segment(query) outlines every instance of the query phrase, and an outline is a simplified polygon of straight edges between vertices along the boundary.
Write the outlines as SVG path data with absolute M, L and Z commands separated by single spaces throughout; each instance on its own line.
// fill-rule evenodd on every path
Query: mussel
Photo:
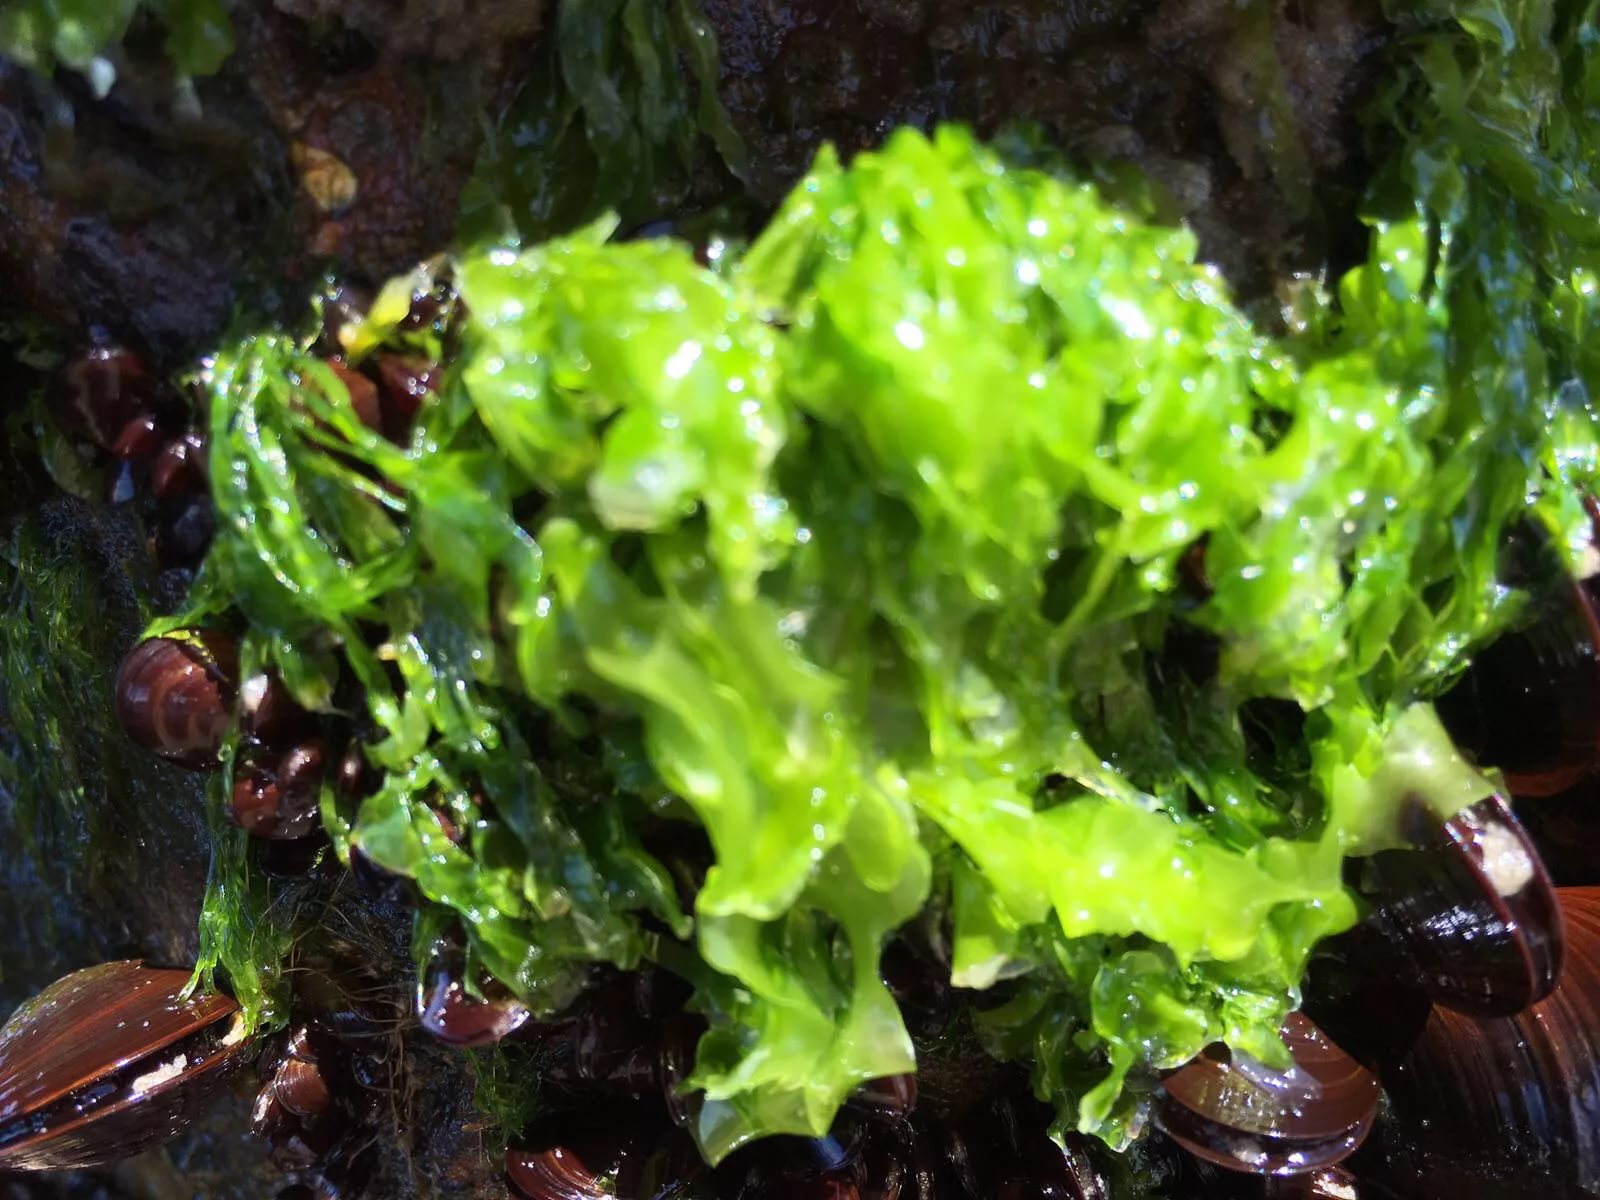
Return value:
M 0 1030 L 0 1169 L 54 1169 L 102 1164 L 135 1154 L 178 1134 L 245 1057 L 247 1043 L 236 1002 L 220 993 L 201 993 L 183 999 L 190 972 L 152 968 L 134 960 L 87 968 L 64 977 L 18 1009 Z
M 1302 1013 L 1289 1013 L 1281 1030 L 1294 1064 L 1288 1071 L 1275 1071 L 1217 1044 L 1165 1077 L 1155 1111 L 1156 1122 L 1169 1138 L 1201 1159 L 1232 1170 L 1268 1175 L 1308 1174 L 1336 1164 L 1354 1152 L 1369 1131 L 1379 1101 L 1378 1079 L 1342 1050 Z
M 62 368 L 55 380 L 48 399 L 51 412 L 59 425 L 72 437 L 89 442 L 101 450 L 113 451 L 130 425 L 137 425 L 148 418 L 154 383 L 150 371 L 140 356 L 120 346 L 102 346 L 93 348 Z M 136 429 L 131 437 L 139 437 Z
M 417 1016 L 424 1029 L 445 1044 L 464 1048 L 511 1040 L 540 1040 L 548 1053 L 540 1069 L 545 1084 L 575 1096 L 605 1095 L 619 1099 L 660 1099 L 675 1125 L 687 1128 L 699 1113 L 699 1096 L 681 1089 L 693 1068 L 697 1046 L 705 1030 L 705 1019 L 678 1011 L 689 995 L 687 987 L 666 972 L 646 968 L 632 981 L 620 975 L 602 979 L 567 1012 L 549 1020 L 534 1020 L 533 1012 L 487 975 L 479 979 L 480 993 L 474 996 L 465 984 L 465 957 L 458 944 L 442 940 L 417 989 Z M 868 1105 L 909 1105 L 914 1099 L 914 1084 L 907 1078 L 884 1082 L 882 1095 L 868 1098 Z
M 163 569 L 193 569 L 205 558 L 215 531 L 215 514 L 209 494 L 193 493 L 174 501 L 167 510 L 158 516 L 155 527 L 148 540 L 150 552 L 157 565 Z
M 1027 1094 L 1025 1076 L 1007 1076 L 959 1118 L 946 1119 L 918 1111 L 907 1121 L 880 1122 L 871 1127 L 857 1157 L 865 1170 L 857 1171 L 863 1200 L 892 1192 L 897 1174 L 901 1175 L 899 1190 L 906 1200 L 929 1200 L 949 1194 L 1011 1200 L 1110 1200 L 1111 1194 L 1092 1157 L 1088 1138 L 1069 1132 L 1059 1145 L 1048 1133 L 1054 1113 Z M 911 1142 L 893 1145 L 895 1163 L 874 1154 L 899 1127 L 915 1129 Z
M 258 759 L 243 762 L 235 775 L 230 814 L 235 823 L 255 837 L 276 841 L 300 839 L 318 828 L 320 788 L 324 769 L 324 744 L 318 739 L 308 739 L 279 756 L 275 763 L 265 764 Z
M 1068 1133 L 1064 1146 L 1057 1145 L 1042 1128 L 1032 1130 L 1016 1144 L 1000 1143 L 1003 1161 L 988 1163 L 987 1178 L 992 1179 L 982 1190 L 1000 1200 L 1112 1200 L 1112 1190 L 1090 1157 L 1086 1138 Z
M 530 1200 L 605 1200 L 612 1192 L 583 1162 L 575 1153 L 562 1147 L 551 1147 L 537 1151 L 507 1150 L 505 1164 L 507 1180 L 516 1193 Z
M 1053 1112 L 1026 1093 L 1026 1077 L 1010 1076 L 1000 1088 L 987 1090 L 963 1117 L 948 1119 L 920 1111 L 905 1115 L 842 1113 L 826 1139 L 775 1138 L 754 1142 L 735 1152 L 711 1174 L 718 1200 L 1045 1200 L 1112 1200 L 1111 1188 L 1097 1166 L 1087 1138 L 1069 1133 L 1060 1145 L 1048 1134 Z
M 203 490 L 206 482 L 206 444 L 204 436 L 194 429 L 166 442 L 152 458 L 150 466 L 150 491 L 157 499 L 170 499 L 184 494 Z
M 437 365 L 423 358 L 380 353 L 376 358 L 377 373 L 382 385 L 384 422 L 387 435 L 395 441 L 403 440 L 422 407 L 437 390 L 439 369 Z
M 1332 1167 L 1310 1174 L 1270 1180 L 1264 1193 L 1264 1200 L 1357 1200 L 1362 1194 L 1359 1183 L 1351 1174 L 1339 1167 Z
M 901 1074 L 868 1081 L 860 1086 L 850 1098 L 849 1103 L 862 1110 L 890 1117 L 901 1117 L 912 1111 L 916 1105 L 917 1095 L 916 1077 L 911 1074 Z
M 464 1048 L 493 1044 L 515 1035 L 532 1021 L 533 1012 L 514 997 L 500 990 L 480 997 L 471 996 L 461 980 L 461 962 L 443 959 L 435 961 L 425 980 L 419 981 L 418 1000 L 418 1020 L 426 1031 L 447 1045 Z
M 327 1112 L 332 1102 L 332 1092 L 318 1053 L 310 1048 L 303 1026 L 291 1035 L 289 1047 L 258 1093 L 253 1109 L 253 1128 L 255 1133 L 276 1146 L 305 1133 L 308 1122 L 313 1122 Z
M 316 725 L 313 717 L 296 703 L 279 675 L 264 670 L 245 679 L 238 689 L 240 731 L 256 742 L 275 748 L 284 748 L 310 735 Z
M 583 1114 L 575 1113 L 546 1124 L 542 1139 L 527 1146 L 507 1148 L 504 1160 L 505 1174 L 513 1195 L 528 1200 L 655 1200 L 691 1194 L 685 1188 L 706 1172 L 691 1141 L 644 1109 L 608 1107 L 603 1119 L 583 1119 Z
M 141 413 L 126 423 L 110 448 L 114 458 L 125 461 L 143 461 L 155 458 L 163 448 L 165 440 L 158 422 L 153 414 Z
M 1510 580 L 1528 587 L 1536 599 L 1526 624 L 1479 651 L 1458 683 L 1436 701 L 1439 714 L 1455 740 L 1483 763 L 1500 769 L 1513 796 L 1547 796 L 1563 791 L 1600 767 L 1600 577 L 1572 580 L 1540 537 L 1518 535 L 1507 549 L 1514 562 Z M 1600 514 L 1592 499 L 1587 502 L 1592 517 Z
M 1362 1181 L 1371 1178 L 1408 1200 L 1446 1196 L 1471 1197 L 1475 1200 L 1539 1200 L 1600 1194 L 1600 889 L 1560 889 L 1557 894 L 1571 935 L 1561 984 L 1545 999 L 1515 1016 L 1479 1018 L 1436 1008 L 1405 1058 L 1380 1072 L 1389 1102 L 1369 1144 L 1348 1165 Z
M 703 1111 L 703 1093 L 686 1089 L 685 1084 L 693 1070 L 699 1041 L 705 1030 L 704 1019 L 687 1014 L 678 1014 L 667 1020 L 662 1027 L 658 1056 L 658 1068 L 662 1095 L 670 1118 L 680 1128 L 690 1130 Z
M 286 1111 L 300 1118 L 314 1118 L 326 1112 L 332 1100 L 329 1085 L 318 1062 L 289 1058 L 281 1065 L 272 1082 L 273 1095 Z
M 1404 821 L 1415 849 L 1380 852 L 1365 863 L 1366 887 L 1376 903 L 1369 919 L 1380 961 L 1374 965 L 1392 985 L 1417 989 L 1437 1005 L 1484 1016 L 1516 1013 L 1549 994 L 1560 974 L 1565 931 L 1554 887 L 1531 840 L 1504 800 L 1495 795 L 1442 822 L 1419 802 L 1410 804 Z
M 196 769 L 215 765 L 231 716 L 238 680 L 238 646 L 233 636 L 214 630 L 193 630 L 144 640 L 125 658 L 116 680 L 115 707 L 119 721 L 132 740 L 174 762 Z
M 864 1142 L 860 1129 L 835 1127 L 834 1133 L 822 1138 L 775 1136 L 745 1145 L 721 1164 L 712 1176 L 718 1196 L 733 1200 L 859 1200 Z
M 331 1175 L 360 1174 L 370 1142 L 375 1090 L 392 1087 L 392 1080 L 380 1070 L 374 1074 L 360 1034 L 349 1040 L 330 1032 L 332 1013 L 317 1018 L 314 1026 L 300 1025 L 292 1029 L 277 1056 L 267 1059 L 266 1077 L 256 1096 L 252 1112 L 252 1132 L 267 1143 L 271 1160 L 283 1170 L 318 1172 L 318 1187 L 332 1187 Z

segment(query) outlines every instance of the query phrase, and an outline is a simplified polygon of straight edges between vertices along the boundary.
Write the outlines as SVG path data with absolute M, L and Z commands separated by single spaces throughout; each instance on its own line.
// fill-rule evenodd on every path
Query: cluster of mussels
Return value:
M 384 1103 L 398 1088 L 402 1057 L 395 1045 L 399 1030 L 407 1023 L 406 1014 L 390 1004 L 391 990 L 345 948 L 305 972 L 312 986 L 299 988 L 295 996 L 296 1022 L 272 1039 L 260 1061 L 262 1081 L 252 1106 L 252 1131 L 267 1143 L 273 1165 L 301 1180 L 284 1189 L 278 1200 L 336 1200 L 361 1195 L 369 1188 Z
M 506 1186 L 527 1200 L 757 1200 L 1100 1200 L 1135 1186 L 1163 1196 L 1412 1200 L 1454 1192 L 1486 1200 L 1597 1194 L 1600 1174 L 1600 867 L 1570 846 L 1591 846 L 1589 796 L 1600 773 L 1600 588 L 1563 575 L 1551 586 L 1546 556 L 1532 540 L 1507 552 L 1542 583 L 1538 620 L 1492 647 L 1439 706 L 1454 736 L 1528 801 L 1529 826 L 1498 796 L 1442 821 L 1419 803 L 1406 816 L 1412 846 L 1353 864 L 1349 882 L 1369 902 L 1363 923 L 1320 950 L 1301 1006 L 1282 1027 L 1294 1065 L 1281 1071 L 1217 1045 L 1163 1079 L 1132 1186 L 1127 1162 L 1074 1135 L 1057 1142 L 1024 1074 L 983 1055 L 951 987 L 938 933 L 903 931 L 885 954 L 885 975 L 918 1039 L 919 1076 L 878 1080 L 860 1089 L 825 1139 L 768 1138 L 707 1167 L 689 1134 L 701 1112 L 684 1085 L 704 1023 L 686 1008 L 689 988 L 665 969 L 602 973 L 565 1014 L 538 1016 L 489 978 L 468 979 L 459 940 L 444 937 L 418 983 L 414 1012 L 302 996 L 269 1055 L 238 1033 L 227 996 L 183 997 L 184 974 L 122 962 L 69 975 L 22 1008 L 0 1032 L 0 1169 L 80 1166 L 126 1155 L 174 1133 L 231 1068 L 258 1057 L 264 1081 L 254 1107 L 255 1129 L 296 1179 L 282 1200 L 360 1193 L 377 1100 L 393 1083 L 394 1059 L 378 1043 L 416 1027 L 448 1047 L 504 1046 L 508 1061 L 539 1075 L 542 1118 L 505 1152 Z M 339 718 L 305 712 L 270 674 L 241 679 L 238 641 L 213 627 L 148 639 L 130 652 L 117 679 L 116 711 L 133 740 L 187 769 L 215 768 L 231 728 L 238 729 L 230 812 L 278 874 L 309 866 L 324 844 L 317 807 L 325 781 L 353 798 L 376 785 L 357 731 Z M 144 503 L 158 562 L 191 566 L 203 555 L 211 526 L 203 443 L 179 394 L 162 389 L 132 353 L 100 349 L 63 368 L 54 407 L 67 433 L 114 465 L 111 501 Z M 377 353 L 358 372 L 341 361 L 339 331 L 361 304 L 347 291 L 327 301 L 321 349 L 364 425 L 400 442 L 436 386 L 437 363 Z M 445 330 L 454 301 L 439 289 L 416 296 L 408 321 Z M 406 886 L 353 853 L 352 868 L 366 888 L 404 899 Z
M 49 397 L 50 413 L 64 433 L 106 470 L 105 499 L 112 504 L 140 503 L 149 533 L 147 542 L 153 561 L 163 569 L 192 569 L 203 559 L 213 534 L 213 518 L 206 472 L 205 434 L 193 424 L 191 408 L 180 391 L 168 386 L 139 355 L 119 345 L 98 345 L 64 366 L 53 379 Z
M 296 1179 L 283 1198 L 357 1196 L 367 1187 L 382 1102 L 396 1089 L 395 1034 L 413 1021 L 392 1006 L 393 981 L 373 978 L 359 951 L 336 941 L 339 952 L 294 971 L 293 1025 L 270 1038 L 245 1039 L 233 1023 L 239 1008 L 227 995 L 182 996 L 190 974 L 125 961 L 70 974 L 18 1011 L 0 1034 L 0 1171 L 89 1166 L 128 1156 L 178 1133 L 222 1082 L 253 1061 L 263 1079 L 252 1110 L 253 1131 L 268 1144 L 271 1161 Z M 111 701 L 129 739 L 178 767 L 209 773 L 220 766 L 231 729 L 235 735 L 228 815 L 255 841 L 258 865 L 278 877 L 332 864 L 317 811 L 325 781 L 350 798 L 367 793 L 378 782 L 349 723 L 312 714 L 297 704 L 276 674 L 241 672 L 240 640 L 227 628 L 181 629 L 137 643 L 121 663 Z M 49 386 L 49 411 L 84 460 L 107 475 L 105 502 L 132 507 L 145 528 L 151 560 L 157 568 L 192 573 L 204 557 L 214 531 L 201 400 L 165 383 L 138 354 L 119 346 L 98 345 L 64 366 Z M 432 366 L 395 355 L 375 355 L 363 376 L 338 358 L 337 330 L 350 311 L 350 292 L 330 296 L 325 359 L 344 384 L 362 421 L 399 440 L 432 387 Z M 351 867 L 363 892 L 384 901 L 402 896 L 403 882 L 376 869 L 357 852 Z M 439 319 L 436 299 L 418 296 L 416 321 Z M 202 1058 L 192 1052 L 199 1040 L 215 1051 Z
M 1087 1144 L 1074 1138 L 1066 1152 L 1048 1138 L 1049 1112 L 1027 1094 L 1025 1077 L 984 1061 L 975 1047 L 955 1056 L 944 1038 L 930 1038 L 928 1047 L 946 1069 L 927 1073 L 921 1101 L 917 1079 L 908 1075 L 873 1081 L 859 1089 L 826 1138 L 775 1137 L 745 1147 L 714 1168 L 704 1165 L 688 1132 L 700 1115 L 698 1098 L 682 1090 L 704 1022 L 683 1010 L 689 989 L 671 973 L 650 967 L 629 976 L 607 972 L 566 1015 L 543 1021 L 484 980 L 483 997 L 472 998 L 462 986 L 459 958 L 447 948 L 426 974 L 421 1022 L 435 1037 L 458 1047 L 510 1042 L 536 1063 L 550 1115 L 505 1152 L 505 1177 L 515 1195 L 532 1200 L 598 1200 L 609 1197 L 692 1200 L 881 1200 L 1097 1198 L 1109 1195 Z M 936 992 L 901 969 L 898 989 L 913 1003 L 927 1004 Z M 951 1009 L 934 1015 L 930 1019 L 948 1027 Z

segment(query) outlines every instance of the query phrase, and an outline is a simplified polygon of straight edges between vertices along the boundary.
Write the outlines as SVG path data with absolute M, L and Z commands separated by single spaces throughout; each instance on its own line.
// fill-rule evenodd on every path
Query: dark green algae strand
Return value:
M 458 234 L 465 244 L 512 235 L 534 240 L 565 233 L 612 210 L 629 226 L 678 213 L 690 201 L 720 201 L 749 177 L 748 151 L 724 108 L 717 88 L 721 69 L 716 36 L 698 0 L 567 0 L 556 7 L 543 58 L 487 137 L 462 200 Z

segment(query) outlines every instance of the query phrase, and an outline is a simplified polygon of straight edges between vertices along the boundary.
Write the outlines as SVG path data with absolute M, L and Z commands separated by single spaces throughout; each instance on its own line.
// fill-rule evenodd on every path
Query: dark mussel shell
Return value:
M 277 841 L 303 838 L 318 829 L 320 790 L 324 768 L 324 750 L 320 739 L 311 739 L 287 750 L 271 768 L 254 761 L 242 763 L 235 776 L 230 812 L 233 821 L 254 837 Z
M 576 1018 L 565 1028 L 563 1040 L 570 1049 L 570 1075 L 560 1081 L 581 1090 L 591 1087 L 616 1090 L 643 1097 L 659 1087 L 660 1058 L 654 1043 L 660 1029 L 654 1023 L 645 1021 L 634 1005 L 632 990 L 614 982 L 594 988 L 585 998 Z
M 351 742 L 340 757 L 333 776 L 335 790 L 343 799 L 354 800 L 366 797 L 377 790 L 381 777 L 379 773 L 368 761 L 360 742 Z
M 901 1117 L 907 1115 L 915 1108 L 917 1097 L 916 1077 L 911 1074 L 902 1074 L 867 1081 L 857 1088 L 848 1101 L 852 1106 L 864 1111 L 887 1117 Z
M 864 1200 L 863 1192 L 855 1179 L 846 1177 L 824 1177 L 810 1180 L 792 1179 L 773 1184 L 760 1183 L 738 1194 L 735 1200 Z
M 265 875 L 275 879 L 292 879 L 305 877 L 328 855 L 329 840 L 317 830 L 305 837 L 293 840 L 267 840 L 259 845 L 255 861 Z
M 47 398 L 53 418 L 72 437 L 87 441 L 102 450 L 112 451 L 127 426 L 145 416 L 152 398 L 152 377 L 141 357 L 119 346 L 95 347 L 61 369 Z
M 150 552 L 158 566 L 163 569 L 193 569 L 205 558 L 215 531 L 215 516 L 210 496 L 200 492 L 172 502 L 172 506 L 158 517 L 149 541 Z
M 328 1110 L 332 1097 L 328 1082 L 319 1063 L 290 1057 L 281 1064 L 272 1080 L 273 1096 L 286 1112 L 302 1118 L 313 1118 Z
M 1059 1145 L 1048 1133 L 1054 1111 L 1027 1095 L 1025 1079 L 1010 1078 L 991 1091 L 958 1122 L 924 1122 L 939 1131 L 944 1145 L 944 1155 L 965 1194 L 1004 1200 L 1110 1200 L 1111 1190 L 1092 1159 L 1089 1138 L 1068 1132 Z M 864 1197 L 891 1179 L 880 1167 L 864 1174 Z
M 1281 1031 L 1295 1064 L 1288 1072 L 1276 1072 L 1231 1054 L 1225 1046 L 1213 1046 L 1166 1077 L 1154 1112 L 1157 1125 L 1174 1141 L 1203 1160 L 1228 1169 L 1266 1175 L 1310 1173 L 1337 1164 L 1357 1148 L 1370 1129 L 1379 1098 L 1378 1080 L 1335 1044 L 1302 1013 L 1290 1013 Z
M 507 1179 L 514 1191 L 528 1200 L 605 1200 L 613 1193 L 583 1162 L 574 1152 L 561 1147 L 552 1147 L 537 1151 L 508 1149 L 504 1160 Z
M 470 995 L 460 977 L 464 966 L 458 957 L 435 960 L 424 980 L 419 981 L 418 1015 L 421 1026 L 435 1038 L 449 1046 L 465 1048 L 489 1045 L 513 1036 L 529 1025 L 533 1018 L 532 1011 L 510 994 L 492 992 L 480 998 Z
M 252 1114 L 252 1131 L 269 1144 L 269 1158 L 283 1170 L 319 1170 L 323 1177 L 355 1166 L 371 1139 L 370 1119 L 375 1111 L 374 1090 L 393 1086 L 393 1076 L 376 1071 L 369 1076 L 367 1055 L 357 1045 L 367 1039 L 360 1033 L 353 1040 L 331 1032 L 320 1017 L 315 1026 L 300 1025 L 291 1030 L 256 1097 Z
M 1347 1166 L 1363 1181 L 1371 1178 L 1407 1200 L 1451 1196 L 1484 1200 L 1539 1200 L 1600 1194 L 1600 888 L 1560 889 L 1557 893 L 1570 931 L 1567 959 L 1560 984 L 1547 998 L 1514 1016 L 1478 1018 L 1436 1008 L 1409 1052 L 1398 1064 L 1381 1071 L 1388 1102 L 1371 1140 Z
M 691 1130 L 703 1111 L 703 1094 L 695 1090 L 687 1090 L 684 1085 L 693 1072 L 699 1043 L 706 1027 L 704 1018 L 680 1013 L 664 1021 L 658 1052 L 658 1069 L 662 1095 L 669 1117 L 680 1129 Z
M 865 1145 L 859 1129 L 836 1126 L 833 1133 L 825 1137 L 774 1136 L 744 1145 L 720 1164 L 713 1175 L 715 1193 L 724 1200 L 850 1200 L 859 1198 L 860 1158 Z
M 1262 1193 L 1263 1200 L 1355 1200 L 1360 1194 L 1356 1179 L 1342 1168 L 1334 1167 L 1306 1175 L 1269 1179 Z
M 530 1200 L 656 1200 L 682 1195 L 685 1185 L 706 1173 L 691 1142 L 654 1114 L 641 1108 L 609 1106 L 602 1114 L 578 1111 L 557 1119 L 546 1129 L 550 1136 L 526 1146 L 508 1148 L 504 1161 L 506 1177 L 514 1195 Z
M 1025 1093 L 989 1088 L 964 1117 L 951 1121 L 924 1113 L 888 1118 L 844 1112 L 826 1138 L 773 1137 L 741 1147 L 710 1174 L 710 1194 L 721 1200 L 1112 1200 L 1111 1188 L 1096 1166 L 1088 1139 L 1070 1133 L 1062 1146 L 1051 1139 L 1048 1130 L 1053 1113 Z
M 223 1083 L 246 1049 L 235 1001 L 214 992 L 181 999 L 190 977 L 187 971 L 154 969 L 133 960 L 92 967 L 68 975 L 19 1008 L 0 1031 L 0 1169 L 55 1169 L 102 1164 L 135 1154 L 177 1134 Z
M 1376 1182 L 1365 1180 L 1342 1168 L 1331 1168 L 1312 1175 L 1273 1180 L 1264 1194 L 1264 1200 L 1396 1200 L 1393 1193 Z
M 251 1129 L 253 1134 L 264 1141 L 276 1142 L 295 1132 L 296 1121 L 278 1099 L 276 1093 L 276 1080 L 272 1077 L 261 1087 L 254 1098 L 251 1115 Z
M 540 1030 L 554 1053 L 543 1069 L 545 1082 L 576 1096 L 606 1094 L 618 1097 L 651 1098 L 663 1095 L 675 1119 L 691 1119 L 697 1110 L 698 1097 L 676 1095 L 676 1086 L 691 1068 L 703 1024 L 682 1015 L 648 1017 L 643 1006 L 667 999 L 670 989 L 639 988 L 624 975 L 601 975 L 563 1019 Z
M 181 436 L 168 441 L 154 458 L 150 466 L 150 486 L 152 494 L 159 499 L 170 499 L 187 493 L 201 491 L 205 486 L 207 474 L 205 437 L 196 431 L 189 431 Z
M 296 703 L 283 681 L 275 672 L 260 672 L 243 681 L 239 688 L 239 710 L 241 731 L 251 738 L 269 747 L 284 748 L 309 735 L 315 728 L 315 719 Z
M 1600 766 L 1600 576 L 1574 581 L 1533 538 L 1517 538 L 1531 545 L 1511 547 L 1518 558 L 1544 559 L 1518 568 L 1513 574 L 1557 579 L 1554 586 L 1534 587 L 1536 603 L 1527 626 L 1500 638 L 1476 654 L 1462 679 L 1435 702 L 1440 716 L 1453 738 L 1483 763 L 1500 769 L 1513 796 L 1548 796 L 1567 789 Z M 1588 503 L 1592 516 L 1599 511 L 1591 499 Z
M 112 453 L 117 459 L 125 461 L 143 461 L 154 459 L 166 443 L 159 424 L 154 414 L 140 414 L 124 425 L 111 448 Z
M 1366 885 L 1376 904 L 1368 922 L 1384 948 L 1380 969 L 1397 984 L 1418 990 L 1439 1005 L 1478 1015 L 1510 1015 L 1548 995 L 1560 976 L 1565 930 L 1555 890 L 1533 843 L 1504 800 L 1495 795 L 1442 822 L 1418 802 L 1411 805 L 1405 819 L 1415 850 L 1394 850 L 1375 855 L 1365 863 Z
M 172 761 L 193 768 L 215 766 L 231 715 L 238 675 L 238 648 L 234 637 L 217 631 L 197 630 L 144 640 L 123 661 L 116 682 L 116 713 L 124 729 L 134 741 Z
M 404 439 L 422 407 L 438 388 L 439 366 L 423 358 L 380 353 L 376 358 L 377 373 L 382 385 L 384 422 L 387 435 L 396 442 Z
M 996 1191 L 997 1200 L 1113 1200 L 1110 1187 L 1091 1159 L 1085 1139 L 1078 1135 L 1068 1134 L 1064 1147 L 1056 1145 L 1041 1129 L 1024 1147 L 1009 1178 Z
M 633 987 L 635 1010 L 650 1021 L 659 1020 L 680 1012 L 693 996 L 693 985 L 675 972 L 647 964 L 633 973 Z

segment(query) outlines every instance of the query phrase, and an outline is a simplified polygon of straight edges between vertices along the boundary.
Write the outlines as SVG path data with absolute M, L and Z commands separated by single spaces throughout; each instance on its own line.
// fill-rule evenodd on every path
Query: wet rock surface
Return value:
M 707 0 L 725 54 L 723 96 L 741 132 L 755 149 L 758 189 L 776 197 L 803 172 L 820 144 L 831 139 L 848 153 L 875 144 L 894 126 L 959 118 L 989 135 L 1016 119 L 1038 122 L 1068 151 L 1089 161 L 1130 161 L 1165 188 L 1201 237 L 1202 250 L 1246 297 L 1266 291 L 1278 277 L 1314 265 L 1337 242 L 1337 227 L 1361 177 L 1357 114 L 1387 36 L 1378 6 L 1368 0 L 1250 6 L 1182 0 L 1082 0 L 1068 4 L 1039 0 L 976 4 L 960 0 L 803 0 L 749 4 L 740 0 Z
M 359 6 L 347 26 L 323 14 L 309 22 L 256 0 L 232 8 L 238 48 L 217 77 L 185 85 L 174 79 L 156 37 L 132 37 L 117 54 L 117 83 L 103 100 L 67 71 L 45 81 L 0 60 L 0 279 L 6 282 L 0 315 L 29 314 L 81 342 L 102 329 L 167 363 L 178 363 L 218 335 L 237 310 L 272 316 L 281 299 L 328 267 L 379 280 L 445 245 L 482 130 L 481 116 L 510 67 L 511 50 L 453 63 L 444 38 L 438 56 L 415 57 L 421 44 L 376 42 L 363 35 Z M 525 20 L 492 24 L 493 36 L 514 41 L 538 27 Z
M 239 49 L 216 78 L 177 87 L 153 33 L 133 37 L 118 55 L 118 82 L 103 101 L 66 72 L 47 82 L 0 63 L 0 269 L 8 310 L 26 311 L 80 337 L 97 327 L 173 361 L 217 335 L 237 307 L 272 315 L 275 297 L 328 265 L 375 281 L 446 245 L 488 113 L 542 62 L 537 36 L 550 22 L 542 4 L 496 5 L 474 0 L 370 0 L 348 5 L 315 0 L 248 0 L 232 8 Z M 1161 184 L 1242 296 L 1265 295 L 1276 281 L 1335 252 L 1363 168 L 1356 117 L 1386 42 L 1376 0 L 1239 6 L 1183 0 L 1086 1 L 1065 5 L 1046 0 L 706 0 L 723 51 L 722 97 L 750 150 L 752 191 L 769 204 L 800 176 L 825 140 L 849 153 L 879 142 L 893 126 L 959 118 L 990 135 L 1016 119 L 1038 122 L 1070 154 L 1099 163 L 1128 161 Z
M 496 54 L 509 44 L 538 34 L 545 20 L 548 5 L 542 0 L 510 4 L 493 0 L 275 0 L 280 11 L 313 22 L 330 22 L 344 27 L 392 53 L 450 60 L 473 54 Z

